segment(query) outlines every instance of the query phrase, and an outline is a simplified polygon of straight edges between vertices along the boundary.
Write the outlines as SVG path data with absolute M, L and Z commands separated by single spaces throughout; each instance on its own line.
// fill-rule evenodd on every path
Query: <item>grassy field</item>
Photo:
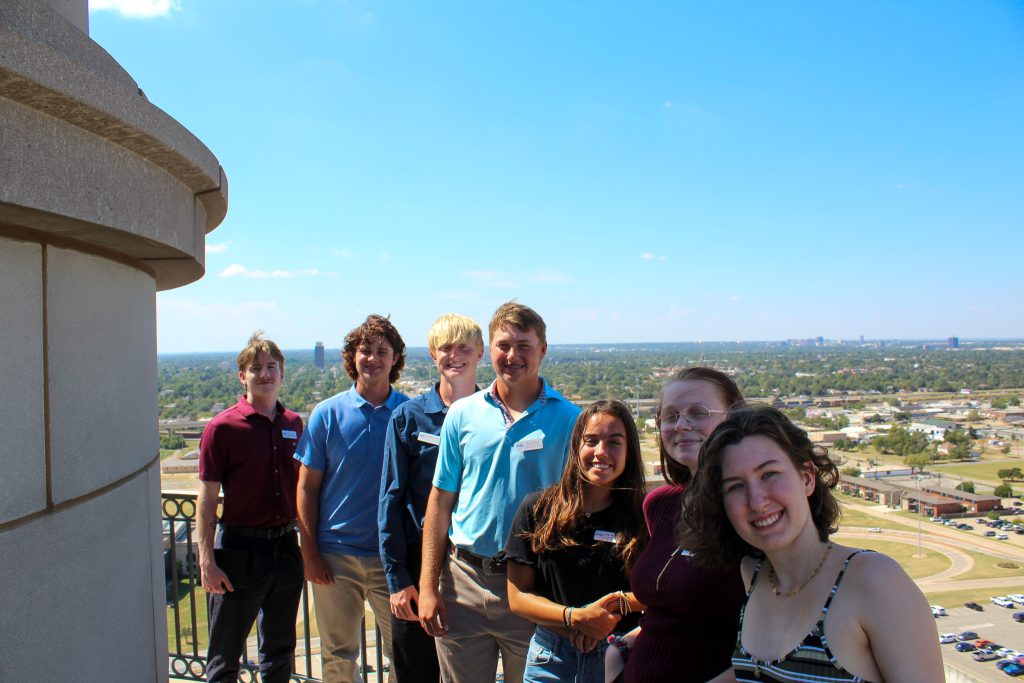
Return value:
M 986 611 L 1006 609 L 991 604 L 990 600 L 991 596 L 1002 594 L 994 591 L 997 589 L 980 588 L 954 591 L 940 591 L 926 592 L 925 595 L 930 603 L 941 605 L 946 608 L 962 607 L 965 602 L 975 602 L 983 606 Z
M 997 476 L 997 470 L 1023 466 L 1020 460 L 1002 460 L 998 461 L 986 461 L 974 463 L 955 463 L 929 467 L 930 470 L 953 475 L 974 481 L 987 483 L 991 485 L 997 485 L 1003 482 Z M 1020 482 L 1010 482 L 1011 486 L 1018 488 L 1024 488 L 1024 484 Z
M 897 561 L 907 572 L 912 578 L 917 579 L 936 574 L 949 568 L 952 564 L 950 558 L 939 552 L 924 547 L 924 557 L 914 557 L 917 553 L 917 546 L 900 542 L 886 541 L 882 537 L 869 539 L 862 538 L 850 539 L 844 539 L 841 530 L 835 537 L 837 541 L 857 547 L 867 548 L 885 554 Z

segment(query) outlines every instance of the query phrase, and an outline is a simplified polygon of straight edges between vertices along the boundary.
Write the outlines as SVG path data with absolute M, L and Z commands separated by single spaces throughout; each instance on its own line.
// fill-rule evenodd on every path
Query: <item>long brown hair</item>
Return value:
M 533 514 L 538 523 L 534 531 L 526 535 L 534 553 L 553 551 L 561 547 L 577 545 L 570 532 L 583 518 L 583 493 L 588 484 L 579 456 L 586 425 L 593 416 L 604 414 L 619 419 L 625 429 L 626 441 L 626 459 L 624 472 L 615 480 L 612 496 L 622 530 L 616 549 L 628 571 L 649 538 L 642 510 L 645 489 L 644 474 L 640 444 L 634 420 L 627 406 L 619 400 L 599 400 L 586 407 L 578 417 L 571 435 L 569 456 L 559 483 L 545 489 L 534 506 Z
M 677 485 L 687 484 L 695 473 L 690 472 L 689 468 L 675 461 L 668 453 L 662 441 L 661 432 L 661 413 L 665 390 L 674 383 L 682 381 L 696 381 L 708 383 L 715 387 L 726 409 L 730 410 L 744 404 L 744 397 L 736 382 L 728 375 L 718 369 L 701 366 L 693 366 L 679 370 L 669 381 L 662 390 L 657 407 L 656 420 L 658 431 L 659 454 L 662 474 L 668 484 Z

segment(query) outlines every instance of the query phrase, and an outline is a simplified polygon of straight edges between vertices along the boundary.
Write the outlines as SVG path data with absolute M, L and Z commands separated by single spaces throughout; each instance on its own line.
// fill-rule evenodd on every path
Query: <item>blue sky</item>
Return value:
M 447 311 L 465 312 L 485 325 L 495 306 L 514 296 L 546 317 L 551 343 L 782 339 L 823 335 L 828 338 L 1022 337 L 1024 183 L 1024 4 L 999 0 L 892 2 L 444 2 L 185 0 L 91 0 L 90 35 L 132 74 L 151 100 L 191 130 L 217 155 L 229 178 L 229 212 L 223 224 L 208 236 L 207 273 L 199 282 L 157 295 L 159 352 L 236 350 L 257 327 L 287 348 L 334 345 L 369 313 L 390 314 L 409 345 L 422 346 L 432 319 Z

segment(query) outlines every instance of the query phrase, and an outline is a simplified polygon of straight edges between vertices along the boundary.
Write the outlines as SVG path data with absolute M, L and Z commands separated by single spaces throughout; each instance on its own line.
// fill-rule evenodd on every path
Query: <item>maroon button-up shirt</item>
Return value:
M 226 526 L 271 527 L 283 525 L 297 518 L 296 495 L 299 463 L 292 458 L 303 429 L 302 421 L 298 414 L 277 403 L 277 415 L 273 421 L 256 411 L 243 395 L 235 405 L 217 415 L 205 428 L 200 443 L 199 480 L 221 482 L 224 499 L 221 523 Z

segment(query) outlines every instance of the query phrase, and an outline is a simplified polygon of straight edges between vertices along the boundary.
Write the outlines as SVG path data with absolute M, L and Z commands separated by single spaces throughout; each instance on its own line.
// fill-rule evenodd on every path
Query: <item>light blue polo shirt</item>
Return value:
M 553 484 L 560 479 L 568 452 L 571 433 L 580 409 L 557 392 L 542 378 L 544 385 L 539 397 L 516 422 L 508 424 L 505 411 L 493 395 L 493 386 L 453 403 L 442 426 L 440 448 L 433 483 L 437 488 L 459 494 L 452 518 L 450 537 L 455 545 L 480 555 L 492 557 L 502 550 L 519 505 L 528 494 Z
M 408 400 L 406 396 L 392 389 L 385 403 L 375 407 L 360 396 L 354 386 L 318 404 L 310 415 L 307 426 L 296 449 L 295 459 L 306 466 L 323 472 L 319 503 L 318 545 L 321 553 L 367 556 L 379 556 L 377 509 L 387 427 L 394 408 Z

